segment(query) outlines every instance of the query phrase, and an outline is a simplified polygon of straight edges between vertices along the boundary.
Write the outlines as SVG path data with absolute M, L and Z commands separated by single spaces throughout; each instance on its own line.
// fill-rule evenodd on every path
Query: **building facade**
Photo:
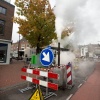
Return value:
M 30 44 L 28 42 L 25 38 L 22 38 L 21 40 L 15 43 L 12 43 L 11 50 L 14 58 L 17 58 L 18 57 L 18 53 L 19 53 L 19 57 L 22 57 L 20 58 L 25 57 L 26 53 L 29 58 L 30 58 L 32 54 L 35 54 L 36 52 L 36 48 L 31 48 Z
M 12 52 L 17 51 L 18 51 L 18 48 L 19 50 L 19 51 L 23 51 L 28 47 L 30 47 L 30 45 L 26 39 L 24 38 L 21 39 L 21 40 L 15 43 L 12 43 L 11 50 Z M 19 45 L 19 48 L 18 47 Z
M 100 45 L 98 44 L 87 44 L 89 45 L 84 45 L 80 46 L 80 56 L 86 57 L 89 58 L 96 58 L 94 57 L 99 58 L 100 58 Z
M 12 35 L 13 21 L 14 12 L 15 6 L 11 4 L 10 5 L 10 0 L 0 0 L 0 65 L 3 64 L 9 64 L 10 62 L 10 55 L 11 47 L 12 39 L 11 41 Z

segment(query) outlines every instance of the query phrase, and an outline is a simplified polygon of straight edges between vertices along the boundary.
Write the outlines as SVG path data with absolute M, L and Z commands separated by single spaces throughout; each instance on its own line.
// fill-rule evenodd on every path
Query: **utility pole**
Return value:
M 16 60 L 19 60 L 19 55 L 20 43 L 20 35 L 19 33 L 19 37 L 18 46 L 18 59 Z
M 60 66 L 60 42 L 58 42 L 58 66 Z

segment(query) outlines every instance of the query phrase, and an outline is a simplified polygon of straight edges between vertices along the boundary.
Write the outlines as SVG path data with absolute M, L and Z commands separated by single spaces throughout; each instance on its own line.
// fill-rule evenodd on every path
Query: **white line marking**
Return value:
M 87 81 L 88 77 L 87 78 L 86 76 L 85 81 Z
M 78 87 L 79 89 L 82 85 L 82 82 Z
M 84 84 L 86 81 L 87 80 L 83 80 Z
M 70 99 L 73 95 L 74 94 L 70 94 L 66 100 L 70 100 Z

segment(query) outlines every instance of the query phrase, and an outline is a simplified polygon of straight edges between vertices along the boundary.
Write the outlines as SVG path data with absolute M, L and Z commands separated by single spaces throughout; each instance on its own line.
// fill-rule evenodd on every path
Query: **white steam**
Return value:
M 94 61 L 90 62 L 92 61 L 80 61 L 78 64 L 78 70 L 76 74 L 82 76 L 83 77 L 87 76 L 90 72 L 92 70 L 93 72 L 94 67 L 94 63 L 95 65 Z
M 100 32 L 99 28 L 100 24 L 100 10 L 99 12 L 100 6 L 100 0 L 56 0 L 56 6 L 55 4 L 56 8 L 55 6 L 54 11 L 56 18 L 55 22 L 56 32 L 59 40 L 60 38 L 61 40 L 61 34 L 64 28 L 68 27 L 69 25 L 70 27 L 70 23 L 74 23 L 74 30 L 75 28 L 72 38 L 70 39 L 74 41 L 72 42 L 83 43 L 94 43 L 94 40 L 99 41 L 100 37 Z
M 75 58 L 75 57 L 74 53 L 73 53 L 69 51 L 67 52 L 61 52 L 60 55 L 60 64 L 63 65 L 67 65 L 70 61 L 71 63 L 74 62 Z M 56 58 L 56 64 L 58 64 L 58 55 Z
M 100 41 L 100 28 L 99 30 L 100 24 L 100 10 L 99 12 L 100 6 L 100 0 L 56 0 L 56 3 L 54 9 L 54 13 L 56 17 L 55 24 L 56 30 L 55 30 L 57 34 L 58 39 L 60 42 L 63 48 L 66 44 L 73 44 L 74 48 L 76 47 L 76 44 L 80 44 L 95 43 L 99 41 Z M 67 62 L 71 62 L 72 63 L 73 71 L 73 79 L 77 78 L 77 76 L 80 77 L 78 76 L 86 77 L 91 70 L 93 69 L 94 63 L 93 61 L 84 61 L 81 59 L 79 59 L 79 63 L 78 61 L 76 66 L 75 61 L 75 57 L 74 53 L 70 52 L 61 52 L 60 57 L 60 63 L 65 65 L 69 63 Z M 61 35 L 63 30 L 68 27 L 74 27 L 74 31 L 69 37 L 65 37 L 62 41 L 61 39 Z M 58 56 L 56 59 L 56 65 L 58 62 Z M 76 71 L 73 69 L 77 66 L 78 66 Z M 56 44 L 57 46 L 57 43 Z

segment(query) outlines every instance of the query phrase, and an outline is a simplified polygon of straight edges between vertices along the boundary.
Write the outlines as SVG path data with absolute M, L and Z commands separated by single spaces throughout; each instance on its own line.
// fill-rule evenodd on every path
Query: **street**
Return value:
M 99 31 L 100 23 L 100 15 L 99 11 L 100 5 L 100 0 L 69 0 L 0 0 L 0 100 L 100 100 L 100 29 Z
M 82 85 L 83 84 L 84 84 L 89 76 L 93 73 L 95 66 L 94 64 L 92 67 L 91 65 L 91 67 L 88 72 L 89 73 L 83 74 L 85 75 L 80 75 L 79 70 L 77 69 L 75 69 L 74 74 L 75 79 L 73 81 L 74 87 L 73 85 L 72 89 L 67 89 L 63 90 L 60 86 L 58 90 L 58 91 L 49 90 L 51 91 L 49 92 L 53 92 L 57 94 L 57 96 L 52 96 L 49 98 L 47 99 L 50 100 L 67 100 L 67 99 L 71 94 L 75 94 L 75 93 Z M 2 90 L 0 90 L 0 100 L 28 100 L 35 90 L 35 87 L 32 89 L 26 91 L 22 93 L 18 90 L 21 89 L 23 89 L 27 87 L 28 83 L 24 81 L 22 84 L 19 84 L 10 88 Z M 45 94 L 45 90 L 47 89 L 44 88 L 40 88 L 42 89 L 42 93 Z M 33 84 L 30 85 L 33 86 Z

